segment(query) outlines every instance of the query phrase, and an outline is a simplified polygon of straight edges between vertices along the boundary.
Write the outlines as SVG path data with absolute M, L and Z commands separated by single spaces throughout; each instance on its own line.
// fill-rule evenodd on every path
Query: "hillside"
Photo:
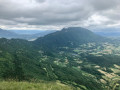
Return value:
M 120 37 L 120 29 L 118 28 L 106 28 L 102 29 L 98 29 L 93 31 L 95 33 L 102 36 L 112 38 L 116 38 Z
M 57 31 L 55 30 L 9 30 L 11 31 L 18 34 L 27 35 L 32 35 L 37 34 L 46 35 L 50 33 Z
M 17 34 L 13 32 L 1 29 L 0 30 L 0 37 L 3 38 L 1 37 L 8 38 L 9 39 L 17 36 Z
M 59 81 L 64 84 L 67 85 L 71 85 L 72 87 L 79 88 L 83 90 L 104 90 L 116 88 L 116 90 L 120 87 L 119 81 L 120 71 L 119 72 L 120 66 L 120 43 L 109 42 L 109 40 L 103 37 L 97 35 L 86 29 L 77 27 L 76 28 L 69 27 L 71 28 L 65 28 L 60 31 L 50 34 L 47 35 L 39 38 L 35 41 L 29 42 L 31 41 L 16 39 L 12 39 L 10 40 L 3 38 L 0 39 L 0 79 L 1 81 L 6 80 L 28 81 L 32 83 L 34 79 L 37 82 L 42 81 L 40 80 L 47 81 Z M 9 85 L 9 83 L 5 82 L 6 83 Z M 56 48 L 58 49 L 53 49 Z M 17 88 L 20 86 L 16 87 Z
M 75 89 L 75 88 L 68 85 L 63 84 L 59 82 L 43 82 L 43 81 L 38 83 L 34 83 L 24 82 L 20 82 L 10 81 L 12 82 L 8 81 L 2 81 L 4 82 L 0 82 L 0 90 L 49 90 L 47 89 L 52 90 L 71 90 Z M 80 90 L 79 87 L 78 90 Z
M 71 27 L 67 28 L 64 28 L 60 31 L 55 32 L 51 34 L 49 34 L 42 38 L 38 38 L 35 42 L 36 44 L 48 47 L 55 47 L 53 48 L 57 47 L 66 46 L 75 47 L 79 45 L 84 43 L 95 42 L 100 42 L 105 40 L 107 38 L 100 37 L 102 36 L 97 35 L 90 31 L 86 29 L 79 27 Z
M 54 60 L 56 56 L 55 57 L 47 56 L 47 52 L 42 54 L 42 52 L 40 51 L 38 51 L 32 47 L 32 43 L 30 47 L 30 43 L 26 41 L 22 40 L 13 40 L 1 39 L 0 54 L 0 75 L 1 79 L 5 80 L 7 79 L 11 79 L 20 80 L 18 81 L 25 80 L 30 81 L 33 79 L 40 81 L 38 80 L 45 80 L 50 81 L 59 80 L 63 82 L 64 83 L 71 84 L 72 86 L 76 86 L 76 84 L 74 84 L 74 80 L 77 84 L 77 82 L 81 83 L 81 86 L 77 85 L 78 87 L 83 88 L 84 85 L 87 84 L 89 85 L 86 87 L 93 88 L 100 88 L 100 86 L 96 81 L 92 80 L 92 77 L 90 77 L 82 75 L 82 73 L 77 71 L 76 70 L 69 67 L 62 67 L 55 64 L 54 65 Z M 96 87 L 89 87 L 90 84 L 95 84 L 98 86 Z M 89 79 L 93 81 L 92 83 L 87 81 L 89 80 Z M 4 45 L 7 45 L 7 48 L 5 48 L 6 46 Z M 85 82 L 82 81 L 86 80 L 85 81 Z M 80 78 L 79 76 L 80 74 Z M 22 44 L 19 44 L 20 43 Z
M 41 31 L 37 30 L 36 33 L 33 33 L 32 29 L 31 31 L 29 30 L 6 30 L 0 29 L 0 38 L 5 38 L 10 39 L 14 38 L 15 39 L 23 39 L 31 41 L 33 41 L 39 37 L 42 37 L 48 34 L 55 32 L 55 30 L 51 30 Z

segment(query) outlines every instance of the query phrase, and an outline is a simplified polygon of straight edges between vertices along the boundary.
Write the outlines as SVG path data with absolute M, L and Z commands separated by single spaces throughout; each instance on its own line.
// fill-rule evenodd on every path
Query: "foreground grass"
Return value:
M 43 82 L 37 83 L 27 82 L 23 82 L 9 81 L 0 81 L 0 90 L 74 90 L 74 88 L 70 86 L 63 84 L 59 82 Z

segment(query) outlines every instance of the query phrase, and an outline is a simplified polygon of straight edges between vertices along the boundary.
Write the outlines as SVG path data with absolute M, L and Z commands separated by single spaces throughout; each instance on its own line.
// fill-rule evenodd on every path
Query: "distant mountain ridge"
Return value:
M 95 32 L 96 34 L 107 37 L 120 37 L 120 31 L 116 32 L 115 31 L 111 32 L 113 31 L 109 32 L 103 32 L 105 31 L 101 32 L 103 31 L 99 32 Z
M 43 37 L 43 36 L 53 32 L 55 32 L 55 30 L 41 31 L 42 32 L 39 31 L 35 33 L 36 32 L 31 32 L 28 30 L 23 30 L 25 31 L 20 30 L 16 31 L 17 30 L 6 30 L 0 29 L 0 37 L 2 38 L 13 39 L 11 38 L 18 39 L 23 39 L 32 41 L 33 40 L 37 39 L 39 37 Z
M 92 32 L 86 29 L 79 27 L 71 27 L 67 28 L 64 28 L 60 31 L 55 32 L 47 35 L 43 37 L 38 38 L 35 42 L 36 43 L 39 45 L 40 43 L 40 45 L 42 44 L 43 46 L 52 47 L 67 46 L 75 46 L 83 43 L 96 42 L 104 41 L 106 38 L 103 37 L 95 34 Z
M 0 37 L 9 38 L 7 39 L 13 38 L 19 35 L 15 33 L 7 30 L 0 29 Z
M 93 32 L 99 35 L 107 37 L 120 37 L 120 28 L 104 28 L 106 29 L 102 29 L 94 30 Z
M 27 35 L 32 35 L 39 34 L 43 35 L 50 32 L 55 32 L 57 30 L 8 30 L 14 32 L 18 34 Z

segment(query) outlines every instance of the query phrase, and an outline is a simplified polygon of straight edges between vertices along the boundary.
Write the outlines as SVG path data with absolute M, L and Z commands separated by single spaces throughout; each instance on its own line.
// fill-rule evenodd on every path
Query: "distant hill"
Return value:
M 98 42 L 103 41 L 107 38 L 100 37 L 102 36 L 97 35 L 90 31 L 86 29 L 79 27 L 70 27 L 68 28 L 64 28 L 60 31 L 55 32 L 47 35 L 43 37 L 38 38 L 35 42 L 36 43 L 39 45 L 43 44 L 42 45 L 44 46 L 51 47 L 68 46 L 73 46 L 71 47 L 77 46 L 84 43 L 94 42 Z
M 120 37 L 120 31 L 118 32 L 112 31 L 114 32 L 106 32 L 103 31 L 99 32 L 95 32 L 96 34 L 107 37 Z
M 26 35 L 26 39 L 32 41 L 40 37 L 42 37 L 46 35 L 57 31 L 55 30 L 47 30 L 43 31 L 39 31 L 34 34 L 24 34 L 22 35 Z M 30 32 L 30 31 L 29 30 L 29 32 Z M 32 33 L 32 32 L 31 31 L 31 33 Z
M 19 39 L 23 39 L 32 41 L 38 38 L 39 37 L 43 37 L 43 36 L 53 32 L 55 32 L 55 30 L 50 30 L 46 31 L 48 30 L 44 31 L 40 31 L 36 30 L 38 31 L 34 30 L 36 31 L 25 30 L 21 31 L 23 30 L 6 30 L 0 29 L 0 37 L 3 38 L 11 39 L 12 38 Z
M 106 29 L 102 29 L 93 31 L 95 33 L 102 36 L 108 37 L 112 37 L 117 38 L 115 37 L 120 37 L 120 29 L 118 28 L 104 28 Z
M 0 30 L 0 37 L 9 38 L 7 39 L 18 37 L 18 34 L 17 34 L 13 32 L 1 29 Z
M 18 34 L 33 35 L 34 34 L 43 34 L 41 33 L 45 34 L 46 32 L 46 34 L 50 32 L 55 32 L 57 30 L 8 30 L 14 32 Z

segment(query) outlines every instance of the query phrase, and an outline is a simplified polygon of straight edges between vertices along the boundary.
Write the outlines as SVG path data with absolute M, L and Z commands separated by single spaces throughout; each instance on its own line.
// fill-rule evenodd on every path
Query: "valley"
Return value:
M 120 90 L 120 0 L 0 0 L 0 90 Z
M 60 31 L 55 32 L 44 36 L 45 37 L 40 37 L 36 40 L 34 41 L 30 41 L 19 39 L 10 39 L 1 38 L 0 41 L 0 89 L 3 90 L 9 90 L 8 88 L 12 88 L 10 90 L 14 90 L 15 88 L 19 88 L 20 83 L 22 83 L 22 87 L 23 87 L 25 88 L 21 90 L 26 90 L 30 87 L 31 90 L 33 89 L 37 90 L 42 87 L 39 85 L 43 84 L 41 86 L 49 88 L 50 90 L 59 90 L 63 87 L 63 90 L 119 90 L 120 88 L 120 79 L 119 81 L 120 75 L 120 42 L 117 40 L 113 40 L 97 35 L 90 31 L 86 29 L 79 27 L 70 27 L 68 28 L 64 28 Z M 10 84 L 11 82 L 11 85 L 19 85 L 15 87 L 10 87 Z M 55 88 L 52 84 L 52 81 L 55 85 Z M 48 82 L 45 85 L 44 82 Z M 28 87 L 24 87 L 26 84 Z M 54 89 L 50 89 L 51 86 Z M 43 81 L 42 83 L 38 82 Z
M 29 41 L 33 41 L 37 39 L 38 37 L 42 37 L 46 35 L 57 31 L 55 30 L 5 30 L 0 28 L 0 38 L 14 39 L 24 39 Z

